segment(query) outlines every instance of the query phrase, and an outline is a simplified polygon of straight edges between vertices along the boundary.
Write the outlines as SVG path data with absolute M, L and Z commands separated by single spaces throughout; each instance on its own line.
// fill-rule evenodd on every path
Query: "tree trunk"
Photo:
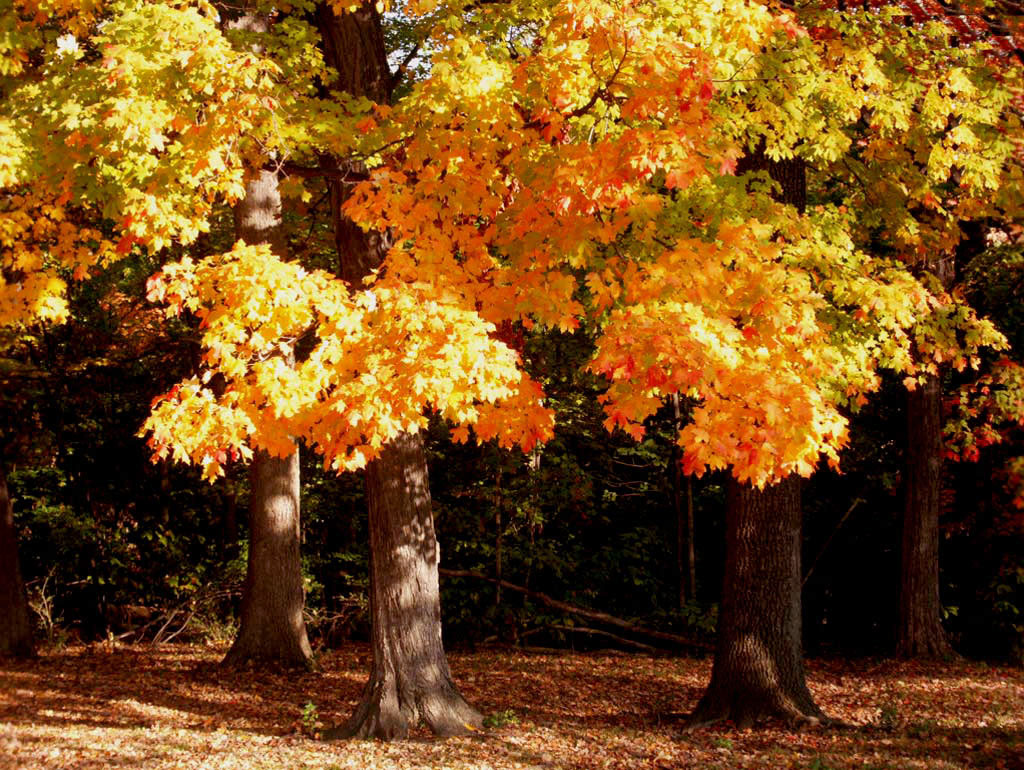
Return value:
M 685 561 L 687 588 L 687 592 L 691 601 L 696 601 L 697 597 L 695 532 L 695 512 L 693 494 L 693 477 L 687 477 L 686 482 L 685 546 Z
M 941 382 L 938 375 L 929 375 L 923 384 L 907 394 L 907 452 L 901 562 L 900 607 L 898 637 L 898 653 L 905 657 L 948 657 L 953 653 L 941 624 L 941 610 L 939 590 L 939 517 L 941 502 L 942 443 Z
M 683 502 L 683 490 L 684 482 L 681 463 L 682 457 L 679 445 L 673 442 L 670 459 L 670 474 L 672 505 L 675 519 L 676 537 L 677 602 L 680 609 L 685 608 L 688 603 L 696 598 L 695 544 L 694 539 L 694 513 L 692 480 L 689 476 L 685 480 L 685 508 Z M 682 426 L 682 416 L 679 395 L 673 394 L 674 430 L 677 436 Z
M 0 463 L 0 657 L 5 656 L 26 658 L 34 656 L 35 652 L 32 631 L 32 625 L 24 585 L 20 571 L 13 517 L 13 505 L 9 495 L 4 466 Z
M 897 645 L 898 654 L 904 657 L 948 657 L 954 654 L 942 627 L 939 580 L 939 519 L 941 504 L 943 452 L 942 387 L 940 375 L 928 375 L 923 383 L 907 393 L 907 442 L 904 487 L 904 510 L 901 552 L 900 606 Z M 947 289 L 954 283 L 957 257 L 966 258 L 985 249 L 983 228 L 972 228 L 954 254 L 928 261 L 919 268 L 931 274 Z
M 800 495 L 801 479 L 793 477 L 759 491 L 730 477 L 727 490 L 726 537 L 726 560 L 716 646 L 711 682 L 690 719 L 695 725 L 728 718 L 743 728 L 765 718 L 780 718 L 790 723 L 816 720 L 822 716 L 806 685 L 801 646 L 800 556 L 801 542 L 801 518 Z
M 374 102 L 385 104 L 389 101 L 391 80 L 380 17 L 371 1 L 354 11 L 336 14 L 329 4 L 317 4 L 316 19 L 323 43 L 325 60 L 340 75 L 331 89 L 367 98 Z M 343 182 L 336 178 L 328 182 L 331 198 L 332 224 L 338 258 L 338 275 L 356 289 L 361 288 L 363 279 L 377 268 L 390 247 L 388 232 L 365 232 L 343 212 L 342 205 L 349 197 L 356 182 Z M 345 161 L 341 170 L 351 170 L 356 179 L 365 173 L 365 166 L 360 162 Z M 335 164 L 336 160 L 327 158 L 326 163 Z
M 482 716 L 465 701 L 452 682 L 442 643 L 438 578 L 438 547 L 434 532 L 426 461 L 421 434 L 399 434 L 365 470 L 371 550 L 370 594 L 373 662 L 370 677 L 359 706 L 345 725 L 325 733 L 325 737 L 373 737 L 387 740 L 403 737 L 422 719 L 438 735 L 464 734 L 482 726 Z M 383 103 L 388 100 L 391 84 L 380 18 L 371 1 L 353 12 L 336 15 L 328 5 L 318 5 L 316 17 L 323 41 L 326 62 L 340 74 L 335 89 Z M 379 265 L 390 246 L 387 233 L 365 233 L 340 210 L 352 189 L 347 183 L 330 181 L 335 239 L 339 262 L 339 276 L 358 290 L 364 277 Z
M 223 502 L 223 513 L 221 530 L 222 548 L 222 559 L 230 560 L 237 556 L 238 550 L 237 546 L 238 540 L 238 498 L 233 485 L 226 490 L 225 498 Z
M 371 545 L 371 610 L 373 660 L 370 678 L 359 706 L 345 725 L 324 735 L 329 738 L 355 737 L 391 739 L 405 737 L 421 718 L 439 736 L 463 734 L 481 727 L 482 717 L 463 699 L 453 683 L 442 644 L 438 574 L 438 548 L 434 532 L 425 456 L 419 435 L 405 433 L 389 444 L 382 455 L 368 466 L 366 475 Z
M 304 599 L 299 546 L 299 456 L 297 451 L 285 458 L 277 458 L 260 451 L 254 456 L 250 471 L 251 497 L 249 512 L 249 552 L 239 632 L 224 661 L 225 666 L 238 666 L 254 663 L 310 668 L 312 655 L 303 618 Z
M 312 654 L 303 619 L 304 598 L 299 544 L 300 530 L 300 497 L 299 456 L 297 446 L 292 454 L 284 458 L 272 457 L 261 451 L 256 452 L 250 469 L 249 550 L 240 626 L 237 636 L 223 663 L 229 667 L 252 663 L 311 668 Z M 234 211 L 236 236 L 250 244 L 269 243 L 275 254 L 284 255 L 286 248 L 281 223 L 281 203 L 276 175 L 264 169 L 246 184 L 246 198 L 237 204 Z
M 494 556 L 495 578 L 495 609 L 499 614 L 502 604 L 503 556 L 503 533 L 504 523 L 502 515 L 504 504 L 503 477 L 500 454 L 496 459 L 497 468 L 495 478 L 494 520 L 495 532 L 495 551 Z

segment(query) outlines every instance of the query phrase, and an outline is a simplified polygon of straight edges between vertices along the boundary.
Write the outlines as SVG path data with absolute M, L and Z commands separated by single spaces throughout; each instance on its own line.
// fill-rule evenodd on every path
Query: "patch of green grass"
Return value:
M 879 713 L 876 719 L 877 726 L 886 730 L 891 730 L 897 728 L 900 721 L 898 708 L 893 704 L 887 703 L 881 706 Z
M 836 770 L 833 766 L 828 764 L 822 757 L 819 756 L 814 758 L 808 766 L 808 770 Z
M 486 716 L 483 721 L 483 726 L 487 728 L 498 728 L 513 725 L 518 725 L 520 721 L 518 716 L 512 708 Z

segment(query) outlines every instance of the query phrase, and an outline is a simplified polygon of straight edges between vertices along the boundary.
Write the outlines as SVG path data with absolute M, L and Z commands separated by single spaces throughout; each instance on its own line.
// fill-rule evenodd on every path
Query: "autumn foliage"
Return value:
M 404 431 L 416 432 L 427 424 L 426 409 L 434 410 L 456 425 L 455 436 L 464 440 L 470 424 L 482 441 L 497 438 L 501 445 L 517 444 L 528 451 L 536 441 L 550 435 L 550 415 L 542 408 L 539 387 L 517 367 L 517 354 L 493 336 L 494 327 L 477 316 L 411 285 L 379 285 L 353 293 L 338 278 L 277 260 L 266 247 L 249 247 L 240 242 L 230 254 L 194 263 L 178 262 L 150 281 L 149 298 L 169 304 L 169 314 L 188 308 L 199 318 L 204 334 L 204 374 L 180 384 L 155 400 L 153 414 L 145 426 L 156 455 L 200 463 L 207 478 L 217 477 L 228 458 L 251 457 L 253 446 L 283 457 L 293 452 L 292 437 L 301 437 L 325 456 L 325 465 L 339 471 L 363 467 L 389 439 Z
M 397 431 L 422 427 L 426 407 L 450 419 L 460 440 L 473 425 L 477 437 L 528 446 L 551 433 L 540 390 L 492 331 L 499 323 L 597 329 L 597 352 L 589 368 L 607 378 L 607 425 L 640 437 L 644 422 L 671 393 L 695 399 L 694 421 L 679 434 L 688 470 L 730 467 L 738 478 L 761 484 L 795 473 L 809 475 L 822 455 L 835 463 L 846 440 L 846 410 L 877 386 L 880 367 L 915 376 L 943 361 L 973 364 L 981 347 L 1001 347 L 1000 334 L 939 286 L 922 283 L 901 267 L 956 247 L 959 221 L 1019 212 L 1019 73 L 988 54 L 983 44 L 948 46 L 943 24 L 897 25 L 893 8 L 871 14 L 688 2 L 577 0 L 470 7 L 412 3 L 404 12 L 421 18 L 431 52 L 429 73 L 393 105 L 321 95 L 326 72 L 311 29 L 300 13 L 278 14 L 258 47 L 205 3 L 13 4 L 3 62 L 4 108 L 0 118 L 5 323 L 63 319 L 65 284 L 138 249 L 188 248 L 206 228 L 215 206 L 239 198 L 247 168 L 314 164 L 325 155 L 362 158 L 365 171 L 345 209 L 362 227 L 388 231 L 394 245 L 370 286 L 352 287 L 249 248 L 170 264 L 151 284 L 150 297 L 193 312 L 203 325 L 205 371 L 160 399 L 148 424 L 155 452 L 201 464 L 211 479 L 229 457 L 247 457 L 255 446 L 281 452 L 291 436 L 307 440 L 338 470 L 358 467 Z M 804 213 L 770 201 L 768 181 L 735 177 L 737 160 L 759 145 L 769 158 L 806 158 L 834 193 Z M 294 370 L 281 363 L 295 348 L 301 361 Z M 891 258 L 870 255 L 881 238 Z

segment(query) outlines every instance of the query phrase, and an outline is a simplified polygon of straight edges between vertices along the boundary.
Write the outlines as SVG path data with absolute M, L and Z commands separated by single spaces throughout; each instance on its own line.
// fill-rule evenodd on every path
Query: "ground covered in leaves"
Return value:
M 809 661 L 810 687 L 825 712 L 850 726 L 791 730 L 778 725 L 742 731 L 726 724 L 684 733 L 683 718 L 694 706 L 710 674 L 710 661 L 615 654 L 570 654 L 493 650 L 451 655 L 452 669 L 465 696 L 488 716 L 488 729 L 471 737 L 436 741 L 424 732 L 394 744 L 366 741 L 324 743 L 314 737 L 319 723 L 340 721 L 353 709 L 368 671 L 368 649 L 356 646 L 320 655 L 318 672 L 299 674 L 224 671 L 217 667 L 222 648 L 176 645 L 127 647 L 98 645 L 45 654 L 33 663 L 0 662 L 0 768 L 274 768 L 332 770 L 343 768 L 436 768 L 498 770 L 509 768 L 838 768 L 1002 768 L 1024 770 L 1024 671 L 972 663 L 916 664 L 887 661 Z

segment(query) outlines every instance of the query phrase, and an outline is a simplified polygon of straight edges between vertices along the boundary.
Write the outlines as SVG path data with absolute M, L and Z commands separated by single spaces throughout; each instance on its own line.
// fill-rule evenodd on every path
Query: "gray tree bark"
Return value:
M 249 549 L 239 631 L 223 662 L 227 666 L 262 665 L 272 667 L 311 668 L 312 654 L 303 617 L 304 599 L 300 553 L 300 510 L 299 454 L 297 450 L 285 458 L 272 457 L 261 450 L 254 456 L 250 470 Z
M 381 457 L 368 465 L 366 475 L 371 545 L 371 610 L 373 659 L 371 673 L 359 706 L 345 725 L 324 734 L 328 738 L 354 737 L 392 739 L 405 737 L 421 719 L 438 735 L 448 736 L 468 733 L 482 726 L 482 716 L 465 701 L 453 683 L 442 642 L 438 574 L 439 551 L 434 531 L 426 463 L 420 434 L 403 433 L 390 444 Z

